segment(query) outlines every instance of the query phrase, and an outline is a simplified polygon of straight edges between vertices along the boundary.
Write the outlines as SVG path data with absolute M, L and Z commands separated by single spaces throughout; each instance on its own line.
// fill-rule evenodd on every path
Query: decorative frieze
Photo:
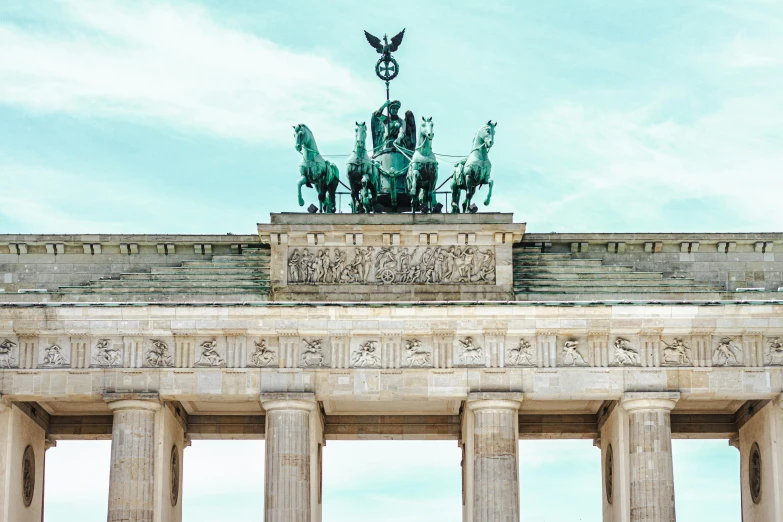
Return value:
M 644 332 L 619 336 L 601 332 L 539 331 L 536 336 L 482 329 L 481 323 L 462 320 L 459 325 L 463 333 L 443 330 L 433 331 L 424 323 L 407 323 L 399 333 L 374 333 L 364 325 L 358 332 L 340 326 L 341 330 L 330 335 L 325 328 L 314 334 L 296 331 L 279 331 L 263 336 L 232 332 L 207 337 L 175 334 L 110 336 L 89 337 L 83 334 L 0 337 L 0 369 L 125 368 L 260 368 L 350 369 L 442 368 L 463 367 L 473 368 L 640 367 L 646 368 L 783 366 L 783 335 L 766 336 L 756 332 L 731 335 L 663 335 Z
M 387 246 L 376 248 L 345 247 L 292 249 L 288 254 L 287 265 L 287 280 L 289 284 L 489 284 L 495 284 L 496 261 L 494 247 L 456 246 L 430 246 L 408 247 Z

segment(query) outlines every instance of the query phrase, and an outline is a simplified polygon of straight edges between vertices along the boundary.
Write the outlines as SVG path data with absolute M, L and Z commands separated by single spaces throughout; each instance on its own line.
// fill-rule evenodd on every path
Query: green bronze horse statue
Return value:
M 438 174 L 438 163 L 432 149 L 432 141 L 434 137 L 432 117 L 428 118 L 422 117 L 422 121 L 419 126 L 417 136 L 417 143 L 408 168 L 408 187 L 411 198 L 411 204 L 414 210 L 424 213 L 432 212 L 435 202 L 435 192 Z
M 313 134 L 305 124 L 300 124 L 293 127 L 295 132 L 295 147 L 302 155 L 302 161 L 299 167 L 301 178 L 297 184 L 299 206 L 305 206 L 301 191 L 302 186 L 305 185 L 310 188 L 314 187 L 317 191 L 319 203 L 319 211 L 323 213 L 334 213 L 336 209 L 336 191 L 339 181 L 339 172 L 336 166 L 323 158 L 319 152 Z
M 368 213 L 372 211 L 376 202 L 379 182 L 379 166 L 378 162 L 371 160 L 366 149 L 367 128 L 365 122 L 356 122 L 355 131 L 355 147 L 348 159 L 346 166 L 346 173 L 351 192 L 351 199 L 352 213 Z
M 488 154 L 494 142 L 495 128 L 497 124 L 490 121 L 480 127 L 473 140 L 473 147 L 468 157 L 455 165 L 451 186 L 452 194 L 451 213 L 460 213 L 460 203 L 461 191 L 465 191 L 465 201 L 461 204 L 462 212 L 466 212 L 472 204 L 472 199 L 477 189 L 486 183 L 489 187 L 487 196 L 484 202 L 485 206 L 489 205 L 494 182 L 490 179 L 491 165 Z

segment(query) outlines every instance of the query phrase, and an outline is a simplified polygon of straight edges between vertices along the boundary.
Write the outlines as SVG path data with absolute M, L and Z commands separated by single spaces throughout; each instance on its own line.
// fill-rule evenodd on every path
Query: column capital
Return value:
M 622 399 L 622 406 L 626 411 L 631 412 L 646 410 L 662 410 L 671 411 L 674 407 L 680 398 L 680 392 L 626 392 Z
M 161 408 L 161 403 L 154 400 L 120 399 L 122 400 L 108 400 L 107 405 L 109 409 L 113 412 L 125 410 L 143 410 L 155 412 Z
M 473 411 L 487 409 L 508 409 L 516 411 L 519 409 L 523 400 L 523 394 L 520 392 L 470 392 L 468 396 L 466 404 L 467 408 Z
M 277 410 L 292 410 L 311 411 L 316 409 L 317 404 L 314 393 L 264 393 L 260 395 L 261 404 L 267 412 Z

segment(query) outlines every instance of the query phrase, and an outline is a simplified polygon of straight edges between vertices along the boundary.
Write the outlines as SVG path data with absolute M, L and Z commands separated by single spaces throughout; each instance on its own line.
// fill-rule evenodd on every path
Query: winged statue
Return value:
M 392 38 L 390 43 L 384 34 L 383 41 L 365 30 L 364 33 L 368 42 L 378 53 L 382 55 L 382 60 L 390 57 L 391 53 L 396 51 L 399 47 L 404 37 L 405 29 L 404 29 L 393 37 Z

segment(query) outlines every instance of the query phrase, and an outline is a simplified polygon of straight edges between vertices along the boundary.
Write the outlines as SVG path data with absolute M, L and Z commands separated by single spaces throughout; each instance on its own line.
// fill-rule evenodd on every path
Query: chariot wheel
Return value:
M 396 275 L 394 271 L 388 268 L 383 268 L 378 275 L 379 280 L 384 283 L 388 284 L 394 282 Z

